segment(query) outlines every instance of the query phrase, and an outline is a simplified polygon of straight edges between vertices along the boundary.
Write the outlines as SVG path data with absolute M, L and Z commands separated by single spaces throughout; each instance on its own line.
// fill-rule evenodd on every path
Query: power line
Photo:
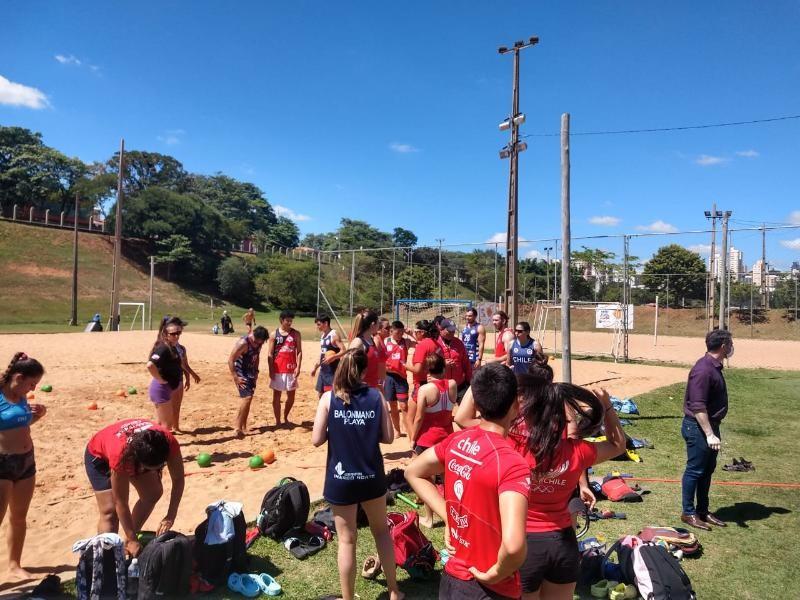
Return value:
M 796 115 L 789 115 L 777 117 L 733 122 L 668 127 L 620 130 L 606 130 L 582 132 L 571 132 L 570 136 L 586 136 L 613 135 L 666 132 L 727 127 L 766 123 L 773 122 L 800 119 L 800 114 Z M 534 133 L 520 136 L 525 138 L 532 137 L 555 137 L 560 136 L 560 132 L 552 133 Z

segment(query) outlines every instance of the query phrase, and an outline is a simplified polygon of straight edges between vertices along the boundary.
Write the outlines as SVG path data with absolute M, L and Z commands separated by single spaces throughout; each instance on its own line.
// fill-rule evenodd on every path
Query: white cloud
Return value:
M 644 231 L 659 233 L 673 233 L 679 231 L 676 227 L 662 220 L 657 220 L 650 224 L 642 226 L 642 225 L 636 227 L 637 230 Z
M 608 226 L 612 227 L 617 225 L 620 223 L 621 219 L 611 216 L 594 216 L 589 219 L 589 221 L 591 224 L 603 226 Z
M 53 57 L 61 64 L 79 66 L 83 63 L 73 55 L 66 55 L 58 54 Z
M 181 143 L 184 135 L 186 134 L 186 131 L 182 129 L 169 129 L 164 131 L 164 135 L 158 135 L 157 140 L 167 145 L 176 145 Z
M 737 156 L 747 158 L 754 158 L 759 156 L 759 152 L 753 149 L 747 149 L 749 150 L 741 151 L 737 151 L 736 154 Z
M 728 162 L 728 158 L 703 154 L 702 154 L 694 160 L 695 164 L 702 166 L 712 166 L 722 164 Z
M 781 245 L 787 248 L 794 250 L 800 250 L 800 238 L 796 238 L 791 240 L 781 240 Z
M 290 208 L 279 205 L 273 205 L 274 210 L 277 215 L 280 216 L 286 217 L 293 221 L 298 222 L 308 221 L 311 220 L 311 216 L 296 213 L 292 210 Z
M 494 234 L 488 239 L 486 241 L 487 244 L 491 244 L 496 243 L 505 245 L 506 239 L 507 236 L 505 232 L 499 232 Z
M 697 244 L 686 247 L 689 251 L 695 252 L 703 256 L 709 256 L 710 254 L 711 248 L 710 244 Z
M 50 106 L 49 100 L 45 94 L 36 88 L 13 82 L 0 75 L 0 104 L 15 106 L 21 106 L 34 109 L 42 109 Z
M 410 144 L 404 143 L 393 142 L 388 146 L 391 150 L 397 153 L 415 153 L 421 150 Z
M 530 259 L 535 259 L 542 260 L 546 259 L 546 255 L 543 253 L 539 251 L 534 249 L 529 251 L 525 254 L 525 258 Z
M 800 210 L 798 211 L 793 211 L 789 216 L 789 222 L 793 225 L 800 225 Z

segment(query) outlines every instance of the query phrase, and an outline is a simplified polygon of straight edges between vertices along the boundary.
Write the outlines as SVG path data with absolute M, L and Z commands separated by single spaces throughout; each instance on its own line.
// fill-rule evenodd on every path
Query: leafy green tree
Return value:
M 167 280 L 171 279 L 172 270 L 175 266 L 179 267 L 189 262 L 193 259 L 193 254 L 190 239 L 184 235 L 178 234 L 174 234 L 162 240 L 158 240 L 156 244 L 157 252 L 155 259 L 156 263 L 163 263 L 167 264 Z
M 394 246 L 405 247 L 411 247 L 416 246 L 418 239 L 416 235 L 409 230 L 399 227 L 395 227 L 392 236 Z
M 296 224 L 290 219 L 284 216 L 277 217 L 277 222 L 266 231 L 264 239 L 267 245 L 271 246 L 273 245 L 285 248 L 296 248 L 299 244 L 299 230 Z
M 265 261 L 266 271 L 256 276 L 255 281 L 255 290 L 257 295 L 266 302 L 277 309 L 291 309 L 299 312 L 312 313 L 316 307 L 316 281 L 317 265 L 313 261 L 303 260 L 295 260 L 283 256 L 275 255 L 268 257 Z
M 188 190 L 189 182 L 188 175 L 181 162 L 171 156 L 155 152 L 132 150 L 126 150 L 124 157 L 123 189 L 126 194 L 133 195 L 150 187 L 155 186 L 175 192 L 184 192 Z M 119 168 L 119 152 L 116 152 L 106 163 L 106 171 L 117 175 Z
M 650 260 L 645 263 L 642 279 L 642 283 L 652 292 L 662 294 L 665 301 L 668 285 L 669 297 L 669 305 L 674 306 L 680 306 L 683 300 L 699 300 L 705 298 L 706 270 L 705 263 L 698 253 L 693 252 L 677 244 L 670 244 L 659 249 Z
M 193 174 L 188 177 L 188 192 L 200 198 L 218 211 L 231 223 L 231 227 L 239 238 L 243 239 L 257 232 L 266 233 L 278 223 L 274 210 L 260 189 L 252 183 L 242 182 L 220 173 L 211 176 L 197 175 Z
M 251 274 L 245 262 L 237 257 L 231 256 L 221 262 L 217 270 L 217 275 L 216 279 L 219 289 L 223 296 L 242 302 L 246 302 L 251 299 L 252 285 Z
M 390 234 L 383 232 L 363 221 L 342 218 L 336 234 L 341 249 L 375 248 L 382 247 L 388 247 L 392 245 L 392 239 Z
M 406 297 L 419 298 L 430 298 L 434 296 L 434 292 L 436 286 L 432 268 L 421 266 L 406 267 L 397 274 L 395 282 L 396 290 L 396 294 L 398 298 Z

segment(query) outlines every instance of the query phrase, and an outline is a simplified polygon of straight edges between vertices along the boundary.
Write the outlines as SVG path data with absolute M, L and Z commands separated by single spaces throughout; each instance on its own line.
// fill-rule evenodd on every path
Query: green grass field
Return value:
M 716 484 L 711 489 L 712 511 L 730 523 L 726 529 L 715 528 L 713 532 L 696 532 L 705 549 L 701 557 L 682 561 L 700 599 L 777 599 L 798 597 L 794 560 L 794 534 L 800 527 L 800 503 L 797 490 L 760 487 L 724 487 Z M 736 369 L 726 371 L 732 408 L 722 427 L 723 448 L 715 477 L 715 482 L 797 482 L 800 474 L 795 457 L 800 427 L 796 404 L 800 373 Z M 655 449 L 641 451 L 644 463 L 612 462 L 597 466 L 595 473 L 604 474 L 613 469 L 648 478 L 680 479 L 686 451 L 680 433 L 683 384 L 662 388 L 636 398 L 641 414 L 625 429 L 634 437 L 644 437 L 654 442 Z M 261 537 L 251 550 L 253 572 L 271 572 L 283 586 L 286 598 L 308 600 L 339 591 L 335 541 L 317 555 L 301 562 L 295 559 L 278 543 Z M 642 483 L 651 490 L 642 504 L 598 503 L 629 515 L 627 520 L 610 520 L 593 523 L 589 535 L 613 542 L 619 536 L 638 532 L 644 525 L 680 525 L 680 485 L 672 483 Z M 401 586 L 410 599 L 437 599 L 438 582 L 412 582 L 400 571 Z M 356 592 L 362 600 L 386 598 L 384 579 L 369 583 L 358 576 Z M 741 455 L 752 461 L 758 469 L 752 473 L 726 473 L 721 465 Z M 360 530 L 358 563 L 376 550 L 368 529 Z M 442 547 L 442 529 L 439 525 L 429 535 L 438 549 Z M 208 598 L 234 598 L 239 596 L 222 590 Z

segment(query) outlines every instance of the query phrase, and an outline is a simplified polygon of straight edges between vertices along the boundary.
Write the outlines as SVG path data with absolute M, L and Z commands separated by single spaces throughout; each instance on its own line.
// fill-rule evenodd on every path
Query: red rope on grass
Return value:
M 768 482 L 730 481 L 721 481 L 715 480 L 712 485 L 731 486 L 756 487 L 791 489 L 800 489 L 800 483 Z M 681 480 L 675 479 L 651 478 L 635 477 L 627 477 L 625 478 L 644 482 L 667 483 L 681 484 Z

